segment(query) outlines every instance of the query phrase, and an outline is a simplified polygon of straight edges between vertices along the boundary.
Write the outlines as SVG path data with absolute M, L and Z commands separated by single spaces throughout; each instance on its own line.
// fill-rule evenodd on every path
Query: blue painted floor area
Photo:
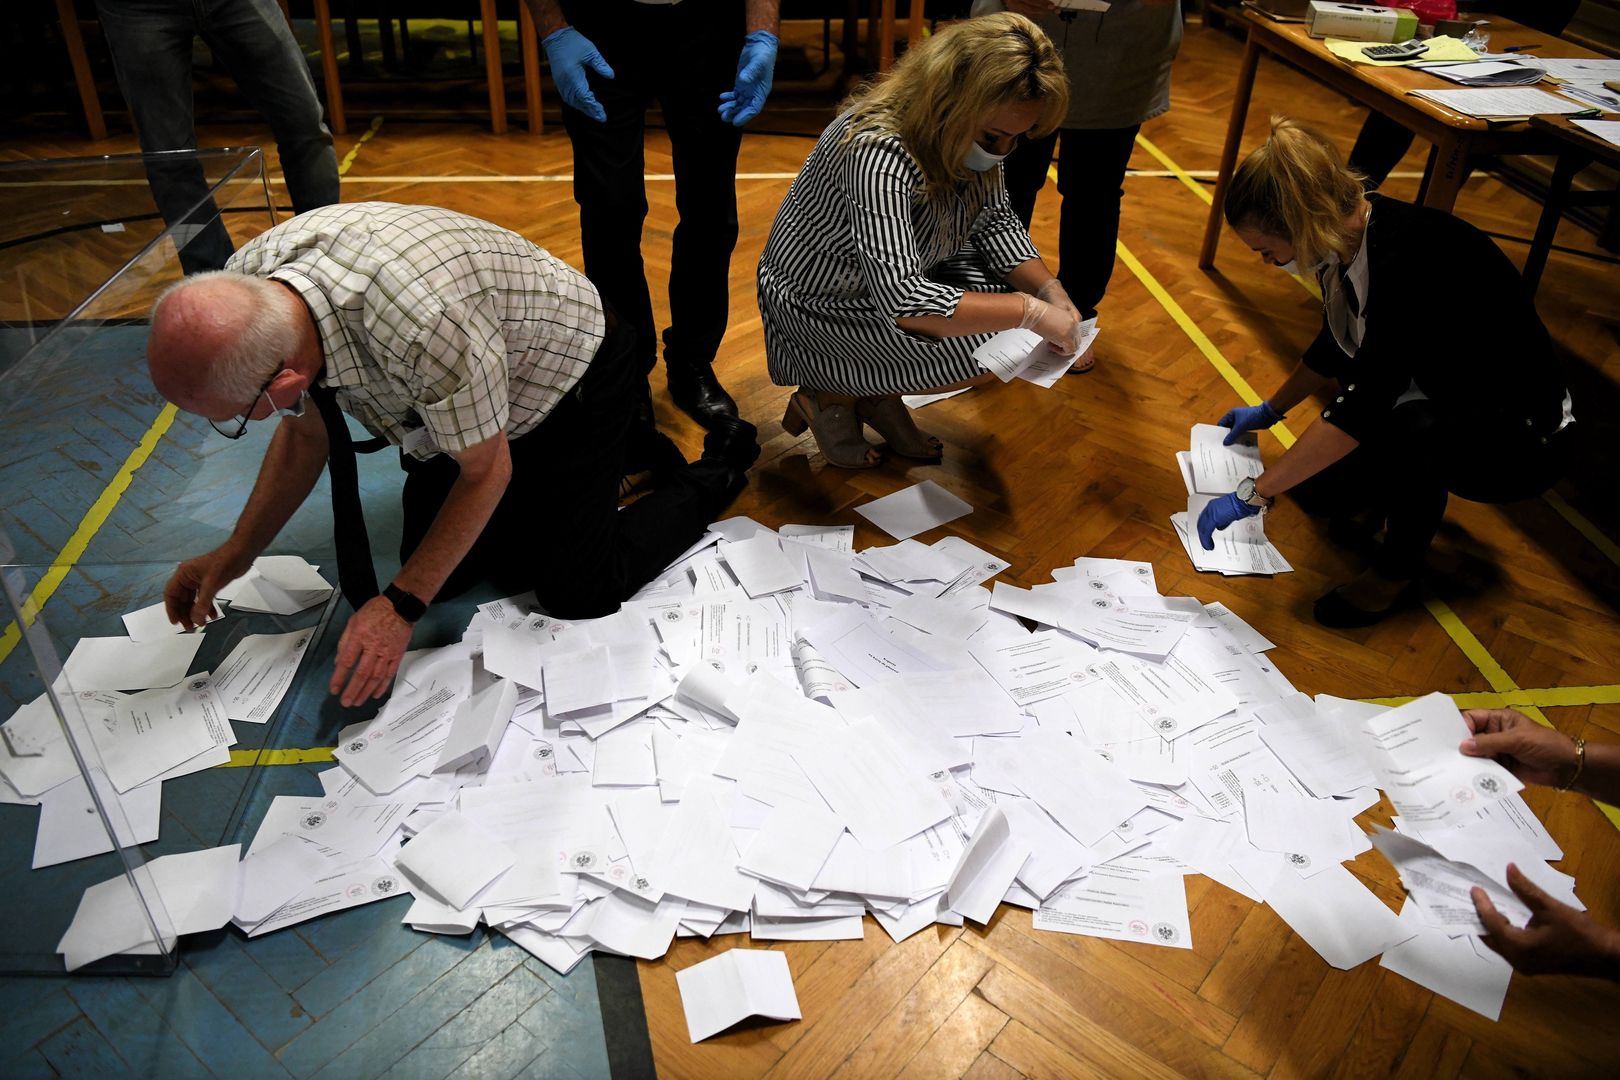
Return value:
M 420 934 L 399 923 L 410 902 L 404 896 L 330 915 L 251 941 L 234 929 L 183 940 L 179 967 L 169 978 L 0 974 L 0 1077 L 67 1075 L 226 1076 L 603 1077 L 609 1070 L 594 968 L 587 962 L 563 978 L 496 933 L 457 938 Z M 32 588 L 164 407 L 144 375 L 145 326 L 100 326 L 62 343 L 46 366 L 27 356 L 0 375 L 0 525 L 17 553 L 13 575 Z M 250 490 L 272 426 L 256 423 L 242 440 L 228 442 L 201 420 L 181 414 L 162 437 L 40 616 L 59 657 L 82 636 L 123 634 L 122 613 L 157 601 L 175 562 L 223 541 Z M 41 871 L 29 870 L 38 809 L 0 805 L 0 926 L 0 971 L 61 971 L 54 949 L 86 885 L 117 875 L 121 866 L 111 854 Z M 226 843 L 249 843 L 271 797 L 318 794 L 320 764 L 212 769 L 164 784 L 161 837 L 141 849 L 147 858 Z M 340 709 L 324 692 L 347 606 L 340 601 L 276 721 L 263 727 L 237 723 L 238 748 L 331 746 L 339 729 L 371 711 Z M 397 569 L 400 473 L 392 451 L 361 458 L 361 482 L 380 579 Z M 324 478 L 271 550 L 302 555 L 334 575 L 329 500 Z M 319 624 L 317 609 L 288 618 L 234 615 L 210 629 L 194 670 L 208 670 L 247 633 L 272 633 Z M 491 587 L 434 608 L 417 631 L 416 647 L 457 641 L 475 603 L 497 595 Z M 0 718 L 40 693 L 43 685 L 25 645 L 0 661 Z M 0 602 L 0 624 L 13 619 L 12 604 Z

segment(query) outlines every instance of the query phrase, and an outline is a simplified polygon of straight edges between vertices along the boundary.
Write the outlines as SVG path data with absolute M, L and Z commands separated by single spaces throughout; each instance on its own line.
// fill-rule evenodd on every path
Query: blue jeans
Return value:
M 195 149 L 192 59 L 193 41 L 199 35 L 270 126 L 296 213 L 339 201 L 336 154 L 307 65 L 276 0 L 96 0 L 121 90 L 132 113 L 144 154 Z M 201 165 L 192 160 L 176 161 L 148 161 L 148 179 L 159 210 L 167 224 L 190 224 L 200 231 L 180 249 L 186 272 L 222 267 L 234 249 L 210 197 Z

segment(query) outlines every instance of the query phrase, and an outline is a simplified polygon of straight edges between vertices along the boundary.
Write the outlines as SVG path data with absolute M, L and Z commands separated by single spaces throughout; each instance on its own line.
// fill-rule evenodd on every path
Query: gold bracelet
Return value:
M 1568 781 L 1556 790 L 1562 791 L 1570 791 L 1583 771 L 1586 745 L 1584 738 L 1575 738 L 1576 761 L 1575 768 Z

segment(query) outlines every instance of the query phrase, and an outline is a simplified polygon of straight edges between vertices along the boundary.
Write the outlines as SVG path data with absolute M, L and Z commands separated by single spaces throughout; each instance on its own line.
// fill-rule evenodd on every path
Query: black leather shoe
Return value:
M 705 437 L 702 459 L 708 461 L 719 461 L 741 474 L 754 464 L 761 452 L 757 439 L 757 430 L 753 425 L 734 416 L 719 416 Z
M 714 432 L 723 419 L 738 420 L 738 409 L 734 400 L 720 383 L 710 364 L 685 364 L 671 365 L 666 362 L 668 389 L 675 404 L 706 429 Z
M 1349 602 L 1337 588 L 1318 598 L 1313 607 L 1313 616 L 1320 625 L 1336 629 L 1355 629 L 1373 626 L 1414 605 L 1418 598 L 1418 582 L 1410 581 L 1387 606 L 1376 610 L 1364 609 Z

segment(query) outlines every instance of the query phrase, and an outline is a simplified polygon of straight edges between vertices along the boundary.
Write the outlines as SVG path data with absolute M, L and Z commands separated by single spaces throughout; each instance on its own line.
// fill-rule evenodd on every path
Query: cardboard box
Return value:
M 1307 33 L 1314 38 L 1332 37 L 1358 41 L 1389 43 L 1407 41 L 1416 35 L 1418 24 L 1416 16 L 1411 10 L 1311 0 L 1307 10 Z

